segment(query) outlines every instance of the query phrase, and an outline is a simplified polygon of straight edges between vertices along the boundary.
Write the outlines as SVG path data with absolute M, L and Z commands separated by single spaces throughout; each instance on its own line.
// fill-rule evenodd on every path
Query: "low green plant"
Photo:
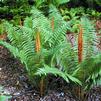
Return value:
M 0 25 L 0 35 L 4 32 L 4 28 L 2 22 Z
M 31 9 L 31 6 L 28 2 L 28 0 L 13 0 L 15 1 L 9 0 L 4 0 L 0 1 L 0 16 L 1 14 L 0 19 L 3 19 L 12 20 L 14 16 L 14 19 L 16 16 L 20 16 L 18 17 L 24 19 L 24 18 L 29 15 L 31 14 L 29 13 Z
M 37 7 L 39 7 L 43 5 L 43 3 L 45 7 L 45 4 L 55 4 L 53 5 L 58 6 L 62 4 L 68 3 L 70 0 L 35 0 L 36 6 Z
M 63 7 L 65 8 L 61 8 L 60 11 L 63 17 L 63 19 L 70 22 L 70 26 L 72 27 L 71 32 L 76 33 L 78 33 L 78 26 L 80 23 L 80 19 L 82 16 L 86 16 L 84 7 L 73 8 L 69 8 Z
M 3 92 L 3 88 L 0 84 L 0 101 L 6 101 L 10 99 L 12 97 L 10 95 L 6 95 L 1 92 Z
M 101 17 L 101 12 L 95 11 L 97 10 L 89 9 L 90 8 L 86 9 L 86 12 L 88 16 L 96 19 L 100 19 Z
M 32 16 L 31 17 L 27 17 L 24 22 L 24 26 L 14 26 L 11 24 L 10 24 L 7 22 L 4 23 L 5 29 L 8 34 L 8 38 L 10 41 L 10 43 L 4 42 L 5 41 L 0 41 L 0 45 L 2 45 L 6 47 L 14 56 L 14 57 L 19 58 L 19 59 L 25 66 L 25 68 L 29 76 L 29 77 L 34 84 L 38 85 L 40 80 L 47 74 L 51 74 L 50 73 L 56 76 L 57 75 L 61 77 L 67 82 L 72 81 L 81 84 L 81 83 L 79 80 L 72 76 L 67 72 L 65 71 L 69 70 L 67 66 L 71 65 L 70 64 L 66 64 L 66 61 L 70 60 L 69 55 L 73 55 L 71 56 L 74 57 L 73 54 L 75 54 L 75 53 L 71 47 L 70 42 L 67 42 L 66 36 L 66 32 L 69 28 L 68 23 L 62 19 L 62 17 L 54 5 L 50 5 L 50 12 L 48 17 L 46 17 L 42 14 L 43 13 L 34 7 L 33 6 L 32 11 L 31 10 Z M 67 50 L 69 49 L 70 51 Z M 41 78 L 40 76 L 41 74 Z
M 0 95 L 0 101 L 6 101 L 12 97 L 5 95 Z
M 80 24 L 80 20 L 82 17 L 83 16 L 89 17 L 89 18 L 94 20 L 95 22 L 96 19 L 100 19 L 101 15 L 100 17 L 101 13 L 97 11 L 90 8 L 87 8 L 87 9 L 83 7 L 71 8 L 63 7 L 59 9 L 61 10 L 60 11 L 62 15 L 64 20 L 69 22 L 69 23 L 72 28 L 71 27 L 71 32 L 76 33 L 78 33 L 78 25 Z
M 80 21 L 78 18 L 78 24 L 82 25 L 81 26 L 80 32 L 75 36 L 74 45 L 72 46 L 70 41 L 66 39 L 66 34 L 68 30 L 72 31 L 71 23 L 63 20 L 62 16 L 61 15 L 54 5 L 50 4 L 52 5 L 49 5 L 49 13 L 47 17 L 40 11 L 35 7 L 32 8 L 31 12 L 32 16 L 25 19 L 24 22 L 23 26 L 14 25 L 7 22 L 4 23 L 5 29 L 8 34 L 8 38 L 10 41 L 10 43 L 2 41 L 0 41 L 0 45 L 2 45 L 6 47 L 11 53 L 23 63 L 31 81 L 35 84 L 38 85 L 41 80 L 42 82 L 44 78 L 49 74 L 57 75 L 64 79 L 66 82 L 71 83 L 71 81 L 76 83 L 80 85 L 85 88 L 85 86 L 90 86 L 96 83 L 94 82 L 90 82 L 92 79 L 92 81 L 96 81 L 99 76 L 100 79 L 100 68 L 101 64 L 100 60 L 100 56 L 101 55 L 96 52 L 96 46 L 93 45 L 95 45 L 94 40 L 96 40 L 94 27 L 91 22 L 87 17 L 81 17 Z M 79 44 L 77 40 L 80 38 L 79 34 L 82 33 L 82 37 L 80 40 L 82 41 L 82 48 L 80 45 L 82 52 L 82 60 L 80 63 L 78 58 L 79 56 L 78 51 L 81 51 L 78 49 L 79 45 Z M 91 65 L 91 62 L 93 62 L 93 65 Z M 42 88 L 40 86 L 41 90 L 42 92 Z M 91 58 L 94 57 L 96 58 Z M 97 68 L 99 69 L 94 69 Z

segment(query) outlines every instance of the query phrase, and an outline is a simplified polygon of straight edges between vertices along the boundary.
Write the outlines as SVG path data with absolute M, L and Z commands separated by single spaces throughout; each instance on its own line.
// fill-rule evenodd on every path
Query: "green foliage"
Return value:
M 69 81 L 66 74 L 63 72 L 62 73 L 59 69 L 52 67 L 47 66 L 49 65 L 44 65 L 44 68 L 40 68 L 36 73 L 36 75 L 43 75 L 44 74 L 45 75 L 50 74 L 54 74 L 56 77 L 58 75 L 63 78 L 68 82 L 69 82 Z
M 60 72 L 62 71 L 54 67 L 49 67 L 48 65 L 44 65 L 44 68 L 40 68 L 36 73 L 36 75 L 43 75 L 52 74 L 56 76 L 58 75 L 59 76 L 63 78 L 64 78 L 65 81 L 69 82 L 69 80 L 79 84 L 82 85 L 82 84 L 79 80 L 74 77 L 70 75 L 65 72 Z
M 100 68 L 96 69 L 95 68 L 100 66 L 100 55 L 96 55 L 94 54 L 98 54 L 95 49 L 96 49 L 94 40 L 96 40 L 95 34 L 95 30 L 92 22 L 86 17 L 79 17 L 84 15 L 84 13 L 83 12 L 80 16 L 79 14 L 85 10 L 82 7 L 81 10 L 77 9 L 71 9 L 70 12 L 66 10 L 66 12 L 62 11 L 63 16 L 65 13 L 68 17 L 67 16 L 67 21 L 64 21 L 61 15 L 57 9 L 56 7 L 51 4 L 49 6 L 49 13 L 47 17 L 44 15 L 42 11 L 40 11 L 35 7 L 32 8 L 31 12 L 32 16 L 31 17 L 27 17 L 24 21 L 24 25 L 22 26 L 15 25 L 17 26 L 15 26 L 7 22 L 4 23 L 5 29 L 8 34 L 8 38 L 10 41 L 10 43 L 4 42 L 5 41 L 0 41 L 0 45 L 2 45 L 6 47 L 10 52 L 24 64 L 27 72 L 30 78 L 33 82 L 37 82 L 35 78 L 39 79 L 41 77 L 38 75 L 42 75 L 41 76 L 50 74 L 57 75 L 63 78 L 66 82 L 72 81 L 81 85 L 81 81 L 84 87 L 89 86 L 89 87 L 94 84 L 95 84 L 96 79 L 98 82 L 98 78 L 100 74 Z M 82 26 L 83 30 L 83 60 L 81 64 L 78 63 L 78 45 L 77 41 L 78 37 L 77 31 L 78 33 L 78 27 L 79 23 Z M 75 43 L 74 46 L 71 46 L 71 41 L 67 40 L 66 35 L 67 31 L 71 31 L 77 33 L 74 35 L 75 41 L 74 39 Z M 36 52 L 36 41 L 37 35 L 38 31 L 40 35 L 40 51 Z M 91 57 L 95 56 L 95 58 Z
M 101 1 L 99 0 L 95 0 L 96 3 L 100 6 L 101 6 Z
M 24 18 L 26 18 L 24 17 L 30 15 L 30 12 L 29 14 L 31 7 L 28 2 L 27 0 L 12 0 L 14 1 L 10 0 L 4 0 L 0 2 L 0 6 L 1 4 L 0 9 L 0 16 L 1 14 L 0 18 L 2 19 L 6 19 L 11 20 L 13 19 L 13 16 L 15 20 L 16 16 L 20 16 L 18 17 L 23 19 Z
M 71 0 L 53 0 L 53 2 L 54 4 L 60 6 L 58 5 L 63 4 L 69 2 Z
M 4 95 L 0 95 L 0 101 L 6 101 L 11 98 L 11 97 Z
M 82 7 L 79 7 L 75 8 L 70 8 L 72 9 L 66 8 L 61 8 L 60 10 L 64 19 L 67 20 L 73 19 L 75 17 L 79 18 L 80 16 L 84 16 L 85 14 L 85 9 Z
M 12 97 L 10 95 L 6 95 L 2 94 L 3 90 L 3 88 L 0 84 L 0 101 L 6 101 Z
M 3 34 L 4 30 L 3 24 L 1 22 L 0 27 L 0 35 Z
M 84 58 L 88 58 L 94 55 L 95 51 L 95 50 L 93 49 L 97 47 L 94 47 L 94 42 L 95 44 L 94 40 L 96 40 L 96 34 L 95 30 L 94 25 L 92 25 L 91 21 L 85 17 L 84 16 L 81 20 L 82 28 L 83 28 L 83 32 L 84 36 L 83 35 L 84 49 L 84 53 L 83 51 L 84 55 Z
M 67 43 L 66 34 L 65 34 L 68 29 L 69 29 L 68 24 L 67 22 L 62 19 L 62 17 L 56 8 L 52 5 L 50 5 L 50 12 L 51 12 L 48 17 L 45 17 L 42 12 L 37 9 L 34 6 L 32 9 L 31 14 L 32 12 L 32 17 L 27 17 L 24 22 L 24 26 L 14 26 L 11 24 L 10 24 L 7 22 L 4 23 L 5 29 L 8 34 L 8 37 L 11 43 L 0 41 L 0 44 L 5 46 L 12 54 L 13 52 L 14 57 L 19 58 L 21 62 L 25 65 L 26 70 L 31 79 L 35 79 L 36 77 L 36 73 L 40 75 L 41 74 L 43 74 L 40 70 L 44 69 L 44 73 L 45 71 L 47 75 L 49 73 L 50 69 L 52 74 L 56 75 L 56 74 L 61 77 L 68 82 L 69 80 L 73 81 L 77 83 L 80 83 L 80 81 L 73 77 L 68 74 L 68 73 L 69 72 L 65 73 L 68 69 L 65 68 L 71 64 L 66 65 L 66 61 L 65 63 L 64 60 L 67 61 L 68 59 L 67 57 L 73 53 L 68 52 L 68 47 L 71 47 L 70 44 L 71 43 Z M 37 31 L 41 32 L 40 33 L 41 48 L 39 52 L 37 53 L 35 49 L 36 47 L 36 43 L 35 43 Z M 51 24 L 52 18 L 54 18 L 54 30 L 52 29 Z M 54 68 L 57 66 L 58 64 L 58 68 Z M 57 54 L 59 53 L 60 55 L 58 56 Z M 63 53 L 65 52 L 65 56 Z M 73 50 L 71 48 L 69 49 Z M 62 57 L 64 55 L 63 59 Z M 58 62 L 61 61 L 60 63 Z M 35 82 L 37 82 L 36 80 Z M 62 58 L 62 61 L 61 60 Z M 44 67 L 46 68 L 43 68 Z
M 79 64 L 77 65 L 77 69 L 73 72 L 73 76 L 79 79 L 82 83 L 83 88 L 88 89 L 97 84 L 97 83 L 100 85 L 101 85 L 100 81 L 99 83 L 98 82 L 101 77 L 100 78 L 101 72 L 101 60 L 100 62 L 101 56 L 101 52 L 98 52 L 97 50 L 95 39 L 96 41 L 96 33 L 94 27 L 91 22 L 90 20 L 85 17 L 81 18 L 81 23 L 83 30 L 83 61 Z
M 69 2 L 71 0 L 35 0 L 36 4 L 36 7 L 40 7 L 41 5 L 46 3 L 47 5 L 47 3 L 50 4 L 55 4 L 53 5 L 58 6 L 65 3 Z
M 101 13 L 95 10 L 91 9 L 90 8 L 86 9 L 84 7 L 70 8 L 63 7 L 59 9 L 61 10 L 60 11 L 62 15 L 64 20 L 67 21 L 68 21 L 69 25 L 73 28 L 70 28 L 70 31 L 74 33 L 78 33 L 78 26 L 80 23 L 80 21 L 82 17 L 83 16 L 94 19 L 94 20 L 99 19 L 101 18 L 100 14 L 101 16 Z M 94 28 L 94 25 L 93 28 L 91 30 L 95 29 Z
M 94 86 L 95 85 L 101 85 L 101 82 L 98 81 L 101 80 L 101 60 L 100 62 L 101 58 L 101 54 L 99 54 L 94 57 L 89 58 L 85 60 L 79 65 L 78 64 L 78 68 L 73 74 L 73 76 L 77 77 L 77 78 L 83 82 L 83 87 L 86 89 L 88 89 Z
M 101 12 L 95 11 L 97 10 L 89 9 L 90 8 L 86 9 L 86 12 L 89 17 L 92 17 L 96 19 L 100 19 L 101 17 Z

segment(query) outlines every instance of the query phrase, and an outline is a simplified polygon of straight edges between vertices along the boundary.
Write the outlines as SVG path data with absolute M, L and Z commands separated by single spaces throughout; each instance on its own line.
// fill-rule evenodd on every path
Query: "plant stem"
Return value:
M 42 77 L 40 81 L 40 96 L 43 96 L 44 94 L 44 89 L 45 85 L 44 81 L 44 77 Z

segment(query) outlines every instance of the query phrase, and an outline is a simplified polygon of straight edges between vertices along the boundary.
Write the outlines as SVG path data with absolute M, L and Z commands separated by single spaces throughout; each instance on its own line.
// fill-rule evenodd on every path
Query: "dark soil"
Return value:
M 0 92 L 1 95 L 1 93 L 5 95 L 10 95 L 13 97 L 8 101 L 80 101 L 82 100 L 78 100 L 76 96 L 74 96 L 73 92 L 68 88 L 70 87 L 67 83 L 67 85 L 59 78 L 50 79 L 50 83 L 49 81 L 48 86 L 49 87 L 47 92 L 46 93 L 44 97 L 40 97 L 39 91 L 36 88 L 32 87 L 29 81 L 22 64 L 11 55 L 5 48 L 1 47 L 0 48 L 0 86 L 1 84 L 4 88 L 2 92 Z M 101 101 L 101 87 L 94 87 L 87 95 L 87 100 L 85 101 Z

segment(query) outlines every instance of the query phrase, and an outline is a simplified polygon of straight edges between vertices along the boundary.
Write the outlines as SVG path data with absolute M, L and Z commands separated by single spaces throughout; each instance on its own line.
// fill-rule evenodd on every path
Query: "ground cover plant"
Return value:
M 3 92 L 3 88 L 4 87 L 0 86 L 0 93 L 3 93 L 1 94 L 0 95 L 0 101 L 5 101 L 9 99 L 10 98 L 11 98 L 10 94 L 8 97 L 8 95 L 4 95 Z

